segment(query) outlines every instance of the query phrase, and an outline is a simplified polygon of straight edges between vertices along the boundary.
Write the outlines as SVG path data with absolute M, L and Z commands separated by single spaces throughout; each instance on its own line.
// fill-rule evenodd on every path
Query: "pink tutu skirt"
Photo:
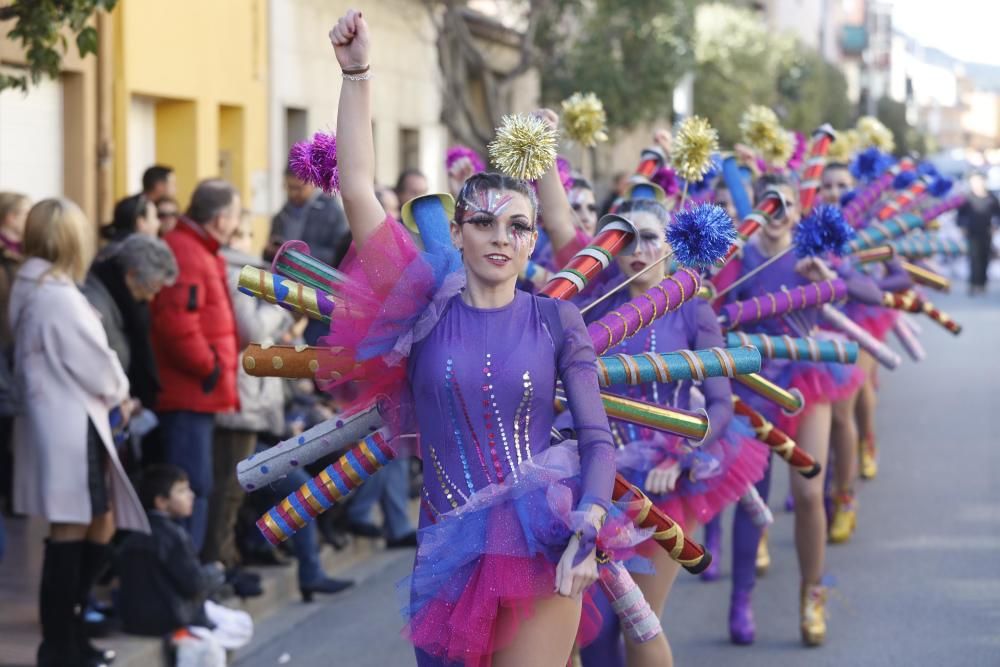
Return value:
M 632 442 L 619 451 L 617 463 L 620 472 L 631 482 L 647 493 L 656 506 L 687 530 L 689 522 L 705 524 L 730 504 L 737 500 L 754 484 L 764 476 L 768 463 L 769 448 L 755 439 L 752 429 L 742 418 L 734 417 L 725 434 L 712 443 L 677 456 L 682 440 L 675 436 Z M 679 460 L 682 470 L 674 491 L 664 494 L 649 494 L 645 487 L 646 477 L 650 471 L 669 457 Z
M 783 388 L 799 390 L 804 399 L 804 406 L 801 411 L 793 414 L 786 413 L 777 405 L 740 385 L 735 385 L 734 390 L 746 403 L 759 412 L 775 426 L 793 438 L 797 432 L 799 421 L 815 404 L 834 403 L 849 397 L 863 385 L 866 377 L 864 371 L 854 364 L 842 364 L 819 362 L 802 362 L 782 360 L 767 360 L 761 373 Z
M 551 447 L 519 467 L 517 481 L 508 480 L 480 489 L 463 505 L 443 515 L 418 532 L 418 547 L 413 574 L 398 585 L 404 618 L 408 621 L 403 634 L 416 648 L 440 663 L 482 667 L 491 664 L 492 654 L 512 641 L 520 624 L 531 617 L 535 600 L 554 596 L 556 566 L 574 530 L 574 509 L 579 500 L 579 458 L 573 441 Z M 609 544 L 623 544 L 622 533 L 632 532 L 631 541 L 638 544 L 646 535 L 633 529 L 623 514 L 613 512 L 597 537 L 598 548 L 605 550 Z M 577 639 L 582 646 L 595 637 L 602 621 L 587 593 Z M 501 613 L 506 613 L 503 625 L 497 624 Z
M 847 306 L 845 312 L 852 320 L 878 340 L 884 342 L 901 314 L 893 309 L 851 302 Z

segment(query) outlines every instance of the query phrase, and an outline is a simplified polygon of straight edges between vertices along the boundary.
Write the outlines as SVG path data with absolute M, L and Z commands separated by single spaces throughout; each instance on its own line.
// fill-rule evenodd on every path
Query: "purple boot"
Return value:
M 793 512 L 795 504 L 793 494 L 789 491 L 785 499 L 784 508 L 786 512 Z
M 751 645 L 755 638 L 755 625 L 751 603 L 751 590 L 734 590 L 731 596 L 729 615 L 729 628 L 731 643 L 738 645 Z
M 721 575 L 720 557 L 721 547 L 721 524 L 717 515 L 705 525 L 705 548 L 710 552 L 712 559 L 709 565 L 700 575 L 701 581 L 710 582 L 718 580 Z

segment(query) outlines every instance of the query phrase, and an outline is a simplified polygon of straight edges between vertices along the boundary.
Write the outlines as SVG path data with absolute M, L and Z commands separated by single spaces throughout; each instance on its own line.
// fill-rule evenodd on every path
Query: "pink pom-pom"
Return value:
M 309 152 L 309 160 L 317 177 L 312 183 L 328 194 L 331 194 L 340 190 L 340 172 L 337 168 L 337 138 L 331 134 L 327 134 L 323 132 L 318 132 L 313 135 L 312 142 Z
M 564 157 L 560 155 L 557 155 L 556 162 L 558 172 L 565 191 L 569 193 L 572 188 L 573 180 L 571 163 Z
M 311 152 L 312 146 L 311 142 L 303 141 L 294 144 L 289 153 L 288 165 L 293 174 L 300 180 L 304 182 L 313 184 L 317 182 L 319 177 L 317 171 L 312 163 Z
M 798 131 L 794 131 L 795 141 L 795 148 L 792 155 L 787 164 L 787 165 L 790 170 L 797 170 L 802 166 L 807 148 L 807 140 L 804 134 Z
M 672 196 L 677 194 L 680 190 L 676 173 L 671 169 L 667 167 L 662 167 L 652 177 L 652 182 L 662 188 L 664 192 L 667 196 Z
M 448 149 L 446 153 L 446 168 L 449 172 L 453 165 L 459 160 L 465 158 L 469 160 L 473 167 L 475 173 L 479 173 L 485 171 L 485 166 L 481 158 L 475 151 L 468 147 L 463 145 L 456 145 Z

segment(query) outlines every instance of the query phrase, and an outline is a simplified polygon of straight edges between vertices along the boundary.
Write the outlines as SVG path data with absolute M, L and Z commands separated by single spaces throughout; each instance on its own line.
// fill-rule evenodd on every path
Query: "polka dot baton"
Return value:
M 283 441 L 264 451 L 251 456 L 237 464 L 237 477 L 241 486 L 247 491 L 253 491 L 286 475 L 291 471 L 313 462 L 324 456 L 343 450 L 375 432 L 385 424 L 380 406 L 376 404 L 345 418 L 337 417 L 326 420 L 297 436 Z
M 255 343 L 249 345 L 244 351 L 241 364 L 248 375 L 256 377 L 278 377 L 290 379 L 302 379 L 337 380 L 343 375 L 356 372 L 362 368 L 347 354 L 338 354 L 338 349 L 300 345 L 276 345 Z M 322 370 L 323 376 L 318 375 Z

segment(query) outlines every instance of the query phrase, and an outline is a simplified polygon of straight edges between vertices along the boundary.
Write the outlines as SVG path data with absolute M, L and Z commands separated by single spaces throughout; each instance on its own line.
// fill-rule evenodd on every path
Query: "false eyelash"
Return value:
M 483 211 L 479 211 L 467 218 L 462 222 L 471 224 L 482 223 L 492 223 L 496 221 L 495 217 Z

